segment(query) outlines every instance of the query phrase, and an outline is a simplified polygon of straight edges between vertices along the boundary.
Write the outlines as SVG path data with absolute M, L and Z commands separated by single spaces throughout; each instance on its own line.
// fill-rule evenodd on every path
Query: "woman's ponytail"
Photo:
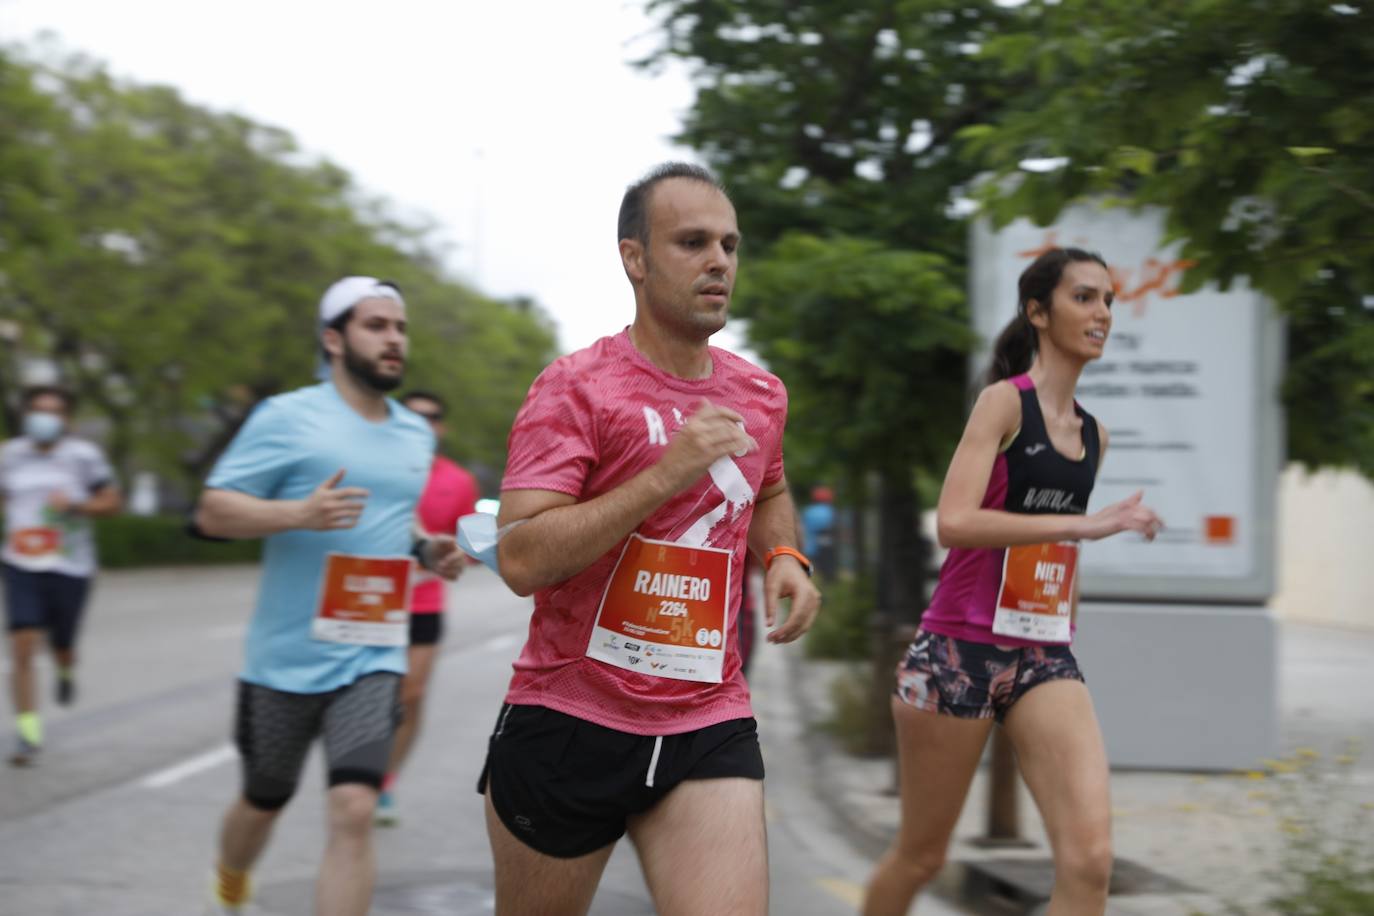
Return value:
M 1018 310 L 1016 317 L 1001 331 L 993 347 L 991 364 L 986 372 L 985 381 L 987 385 L 1025 373 L 1031 367 L 1036 350 L 1037 340 L 1036 331 L 1027 318 L 1024 311 Z

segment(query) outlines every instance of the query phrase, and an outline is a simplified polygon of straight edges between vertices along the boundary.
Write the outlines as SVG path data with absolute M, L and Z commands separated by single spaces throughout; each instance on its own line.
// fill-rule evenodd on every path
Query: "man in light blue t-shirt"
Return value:
M 348 277 L 331 286 L 320 303 L 320 343 L 325 360 L 323 383 L 270 398 L 254 411 L 211 472 L 193 523 L 200 533 L 215 538 L 266 538 L 260 592 L 247 637 L 234 732 L 243 763 L 243 792 L 224 816 L 214 894 L 220 913 L 241 913 L 249 897 L 248 872 L 266 844 L 276 817 L 294 793 L 309 746 L 322 736 L 328 764 L 330 837 L 317 884 L 316 911 L 344 916 L 367 913 L 375 871 L 370 836 L 374 808 L 398 721 L 400 677 L 405 671 L 411 557 L 448 579 L 457 578 L 464 560 L 451 537 L 421 537 L 414 518 L 435 445 L 427 422 L 385 395 L 401 384 L 407 349 L 405 305 L 397 286 L 368 277 Z

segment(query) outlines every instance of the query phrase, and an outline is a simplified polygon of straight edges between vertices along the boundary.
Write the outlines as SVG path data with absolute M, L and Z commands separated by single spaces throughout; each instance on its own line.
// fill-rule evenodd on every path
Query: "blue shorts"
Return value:
M 65 651 L 73 647 L 89 589 L 90 578 L 53 572 L 36 572 L 23 570 L 8 564 L 0 564 L 3 575 L 8 631 L 35 628 L 47 630 L 52 648 Z

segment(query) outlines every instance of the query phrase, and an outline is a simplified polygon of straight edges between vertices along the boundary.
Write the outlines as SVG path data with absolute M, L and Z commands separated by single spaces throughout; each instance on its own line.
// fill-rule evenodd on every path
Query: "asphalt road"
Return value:
M 110 573 L 100 579 L 84 635 L 79 702 L 70 710 L 57 710 L 45 699 L 49 738 L 41 766 L 29 770 L 0 769 L 0 914 L 7 916 L 183 916 L 205 911 L 218 817 L 237 789 L 237 760 L 228 741 L 241 642 L 257 581 L 257 569 L 238 567 Z M 453 587 L 448 631 L 422 738 L 399 787 L 402 824 L 378 833 L 380 877 L 372 911 L 379 916 L 442 913 L 455 915 L 491 913 L 489 852 L 475 782 L 513 660 L 523 640 L 531 607 L 482 568 Z M 753 683 L 766 763 L 773 913 L 822 915 L 852 913 L 871 863 L 860 855 L 818 800 L 797 709 L 787 689 L 784 653 L 800 650 L 763 645 Z M 256 875 L 264 916 L 310 913 L 310 891 L 324 840 L 322 763 L 317 754 L 309 764 L 307 780 L 284 816 Z M 622 842 L 606 873 L 594 912 L 610 914 L 653 913 L 629 843 Z M 932 900 L 922 912 L 945 911 Z

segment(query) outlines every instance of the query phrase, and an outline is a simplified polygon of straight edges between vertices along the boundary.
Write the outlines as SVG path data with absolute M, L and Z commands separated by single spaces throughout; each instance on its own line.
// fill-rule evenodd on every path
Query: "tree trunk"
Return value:
M 880 479 L 878 566 L 876 581 L 876 604 L 871 632 L 873 660 L 866 748 L 873 755 L 892 755 L 895 751 L 895 733 L 890 710 L 894 671 L 924 607 L 925 550 L 919 532 L 919 500 L 910 468 L 900 463 L 893 463 L 883 468 Z
M 879 607 L 889 615 L 893 624 L 916 624 L 923 610 L 926 569 L 926 548 L 919 529 L 920 506 L 911 468 L 902 463 L 883 469 L 881 480 L 880 531 L 877 595 Z
M 851 472 L 848 484 L 851 519 L 852 557 L 851 573 L 861 577 L 868 576 L 872 572 L 867 532 L 869 501 L 869 494 L 864 471 L 856 469 Z
M 989 779 L 987 840 L 994 844 L 1013 843 L 1021 839 L 1017 768 L 1013 749 L 1010 740 L 1001 727 L 996 727 L 993 732 Z

